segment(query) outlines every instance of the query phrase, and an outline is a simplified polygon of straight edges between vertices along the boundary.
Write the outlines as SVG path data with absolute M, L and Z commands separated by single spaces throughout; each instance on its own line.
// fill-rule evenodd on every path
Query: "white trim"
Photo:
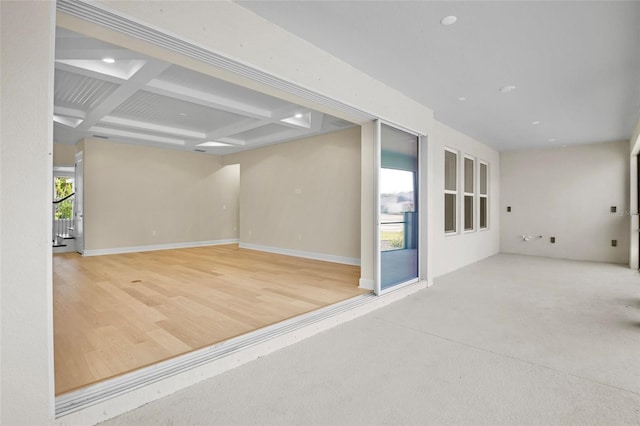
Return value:
M 192 385 L 242 365 L 341 324 L 367 314 L 426 288 L 427 282 L 420 282 L 389 292 L 381 297 L 375 297 L 370 293 L 246 334 L 219 344 L 189 353 L 64 395 L 56 398 L 57 425 L 94 424 L 101 422 Z
M 420 255 L 422 250 L 421 239 L 421 218 L 422 214 L 421 195 L 423 190 L 421 179 L 421 140 L 422 136 L 414 132 L 409 131 L 383 120 L 376 120 L 375 135 L 375 176 L 374 180 L 375 184 L 375 244 L 374 244 L 376 252 L 375 257 L 376 263 L 374 289 L 375 294 L 380 295 L 420 281 L 421 277 Z M 416 148 L 416 163 L 415 177 L 414 200 L 418 221 L 416 225 L 418 229 L 418 235 L 416 243 L 418 256 L 417 269 L 415 278 L 403 283 L 394 284 L 384 290 L 382 287 L 382 270 L 381 259 L 382 255 L 381 244 L 381 198 L 380 189 L 381 185 L 382 155 L 382 127 L 383 125 L 410 135 L 415 138 Z
M 477 207 L 477 217 L 478 227 L 477 225 L 479 231 L 485 231 L 489 229 L 490 221 L 490 214 L 489 216 L 490 208 L 489 209 L 490 170 L 489 163 L 483 160 L 479 159 L 477 160 L 478 164 L 478 176 Z M 486 226 L 484 227 L 481 226 L 481 204 L 480 200 L 485 197 L 486 217 Z M 482 194 L 481 189 L 482 172 L 481 174 L 482 165 L 486 165 L 486 194 Z
M 316 260 L 324 261 L 349 265 L 360 266 L 360 259 L 340 256 L 314 252 L 310 252 L 284 248 L 272 247 L 240 242 L 239 247 L 243 249 L 248 249 L 285 255 Z
M 359 280 L 359 284 L 358 288 L 370 290 L 374 290 L 374 280 L 372 279 L 364 278 L 360 278 Z
M 417 277 L 404 282 L 403 282 L 381 290 L 378 296 L 386 296 L 391 293 L 402 290 L 404 288 L 414 285 L 419 285 L 427 287 L 427 282 L 424 280 L 422 280 L 418 277 Z
M 382 120 L 376 119 L 374 126 L 374 171 L 373 175 L 374 189 L 374 228 L 373 232 L 374 238 L 374 293 L 379 296 L 382 290 L 381 275 L 381 253 L 380 246 L 381 232 L 380 227 L 381 221 L 380 210 L 381 206 L 380 193 L 380 183 L 381 175 L 380 171 L 382 167 L 381 138 Z
M 462 160 L 462 203 L 460 207 L 462 211 L 462 233 L 471 233 L 477 230 L 476 222 L 477 224 L 477 210 L 476 206 L 477 202 L 476 197 L 477 176 L 476 176 L 478 167 L 476 167 L 477 159 L 470 155 L 464 154 Z M 466 160 L 472 160 L 472 192 L 466 192 Z M 466 228 L 466 197 L 471 197 L 473 205 L 472 208 L 472 227 L 469 229 Z
M 190 242 L 163 244 L 115 248 L 101 249 L 84 250 L 83 255 L 86 256 L 93 256 L 130 253 L 175 249 L 221 245 L 238 243 L 239 239 L 228 239 L 204 241 Z
M 444 194 L 455 195 L 454 218 L 454 225 L 455 229 L 452 231 L 447 231 L 445 227 L 446 225 L 446 216 L 443 211 L 445 226 L 443 226 L 445 236 L 459 235 L 461 226 L 459 212 L 461 208 L 460 191 L 459 192 L 460 184 L 460 179 L 461 169 L 460 164 L 461 151 L 451 148 L 445 146 L 443 158 L 444 162 L 443 171 L 443 176 Z M 446 152 L 456 155 L 455 162 L 456 169 L 455 174 L 455 190 L 446 189 Z M 446 209 L 446 196 L 443 207 Z

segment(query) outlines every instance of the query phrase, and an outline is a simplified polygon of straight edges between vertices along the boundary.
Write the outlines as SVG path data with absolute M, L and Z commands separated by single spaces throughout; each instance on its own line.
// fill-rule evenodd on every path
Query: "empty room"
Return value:
M 484 424 L 636 424 L 640 410 L 639 264 L 640 58 L 638 51 L 640 2 L 382 2 L 162 1 L 140 2 L 63 0 L 55 2 L 2 1 L 2 149 L 1 154 L 2 424 Z
M 360 134 L 358 125 L 172 64 L 68 30 L 56 28 L 53 170 L 74 170 L 70 177 L 59 176 L 71 189 L 54 195 L 53 251 L 56 396 L 120 375 L 369 292 L 359 287 L 360 201 Z

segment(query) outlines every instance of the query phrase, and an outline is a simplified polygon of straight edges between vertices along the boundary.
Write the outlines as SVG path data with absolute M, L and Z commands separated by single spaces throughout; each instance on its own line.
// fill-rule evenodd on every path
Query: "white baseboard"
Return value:
M 265 246 L 240 242 L 239 247 L 244 249 L 248 249 L 273 253 L 316 260 L 345 264 L 349 265 L 360 266 L 360 259 L 325 254 L 313 252 L 309 252 L 289 249 Z
M 140 246 L 103 249 L 84 250 L 83 255 L 88 256 L 119 254 L 139 252 L 153 251 L 173 249 L 188 248 L 219 245 L 239 243 L 239 239 L 225 239 L 223 240 L 215 240 L 191 242 L 176 243 Z

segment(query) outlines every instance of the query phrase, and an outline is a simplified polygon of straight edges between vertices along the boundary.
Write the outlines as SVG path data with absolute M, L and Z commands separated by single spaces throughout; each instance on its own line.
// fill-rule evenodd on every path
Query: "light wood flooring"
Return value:
M 275 323 L 367 292 L 358 288 L 359 267 L 312 260 L 242 249 L 235 244 L 229 245 L 90 257 L 83 257 L 75 253 L 53 255 L 55 372 L 55 387 L 57 395 L 267 326 Z

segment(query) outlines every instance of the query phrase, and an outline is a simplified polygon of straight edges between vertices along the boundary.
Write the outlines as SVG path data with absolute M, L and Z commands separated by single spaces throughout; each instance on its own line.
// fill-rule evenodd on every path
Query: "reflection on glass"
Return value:
M 444 194 L 445 200 L 445 233 L 452 233 L 456 232 L 456 194 Z
M 487 187 L 488 173 L 488 169 L 486 164 L 481 163 L 480 166 L 480 194 L 485 195 L 487 195 Z
M 457 191 L 457 155 L 454 153 L 449 151 L 445 151 L 445 190 Z
M 480 199 L 480 228 L 487 228 L 487 198 L 483 197 L 481 198 Z
M 474 161 L 469 158 L 464 158 L 464 192 L 469 193 L 474 193 Z
M 464 227 L 465 231 L 469 231 L 474 229 L 473 216 L 473 196 L 468 196 L 464 195 Z

